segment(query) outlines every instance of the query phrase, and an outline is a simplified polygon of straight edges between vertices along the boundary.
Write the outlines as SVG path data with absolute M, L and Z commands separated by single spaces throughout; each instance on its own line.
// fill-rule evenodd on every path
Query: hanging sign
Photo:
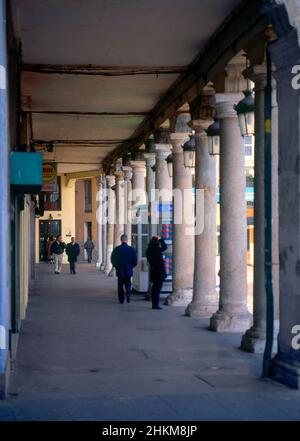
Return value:
M 56 163 L 52 162 L 54 163 L 43 163 L 43 180 L 42 191 L 45 192 L 52 192 L 56 191 L 57 185 L 57 167 Z

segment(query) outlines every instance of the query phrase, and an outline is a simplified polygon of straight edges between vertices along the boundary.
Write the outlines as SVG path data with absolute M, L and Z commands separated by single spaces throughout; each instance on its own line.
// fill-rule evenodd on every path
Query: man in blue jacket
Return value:
M 137 264 L 137 255 L 135 249 L 127 244 L 128 240 L 127 236 L 123 234 L 120 239 L 121 241 L 121 245 L 115 248 L 112 253 L 111 257 L 111 261 L 112 265 L 116 268 L 116 274 L 118 278 L 118 293 L 119 301 L 122 305 L 125 299 L 124 288 L 125 285 L 127 303 L 129 303 L 132 291 L 131 280 L 133 273 L 133 269 Z

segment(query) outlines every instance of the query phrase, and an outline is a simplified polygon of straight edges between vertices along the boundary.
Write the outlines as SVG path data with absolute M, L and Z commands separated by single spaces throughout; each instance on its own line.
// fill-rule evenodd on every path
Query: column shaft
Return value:
M 97 217 L 97 254 L 98 254 L 97 258 L 97 262 L 96 264 L 97 268 L 100 268 L 103 260 L 103 254 L 102 239 L 103 241 L 102 233 L 102 229 L 103 213 L 102 215 L 103 207 L 102 200 L 103 196 L 102 177 L 103 176 L 99 176 L 96 180 L 97 180 L 97 201 L 98 205 L 97 214 L 96 219 Z
M 246 208 L 245 189 L 246 185 L 245 174 L 245 159 L 244 146 L 236 114 L 233 108 L 234 102 L 230 99 L 218 104 L 218 118 L 220 118 L 220 140 L 221 144 L 220 173 L 221 214 L 220 265 L 220 272 L 221 282 L 219 306 L 218 312 L 211 317 L 210 328 L 215 331 L 242 332 L 249 327 L 249 314 L 247 308 L 247 265 L 246 256 L 247 250 L 246 227 Z
M 132 229 L 131 208 L 131 202 L 130 197 L 132 190 L 132 185 L 131 181 L 132 175 L 132 169 L 133 168 L 125 166 L 127 167 L 123 167 L 125 183 L 124 197 L 125 205 L 124 209 L 125 213 L 125 220 L 124 231 L 128 238 L 128 244 L 131 245 L 132 239 Z
M 189 133 L 172 133 L 171 137 L 173 160 L 173 189 L 174 193 L 173 202 L 174 217 L 173 230 L 172 256 L 173 260 L 173 292 L 166 300 L 167 305 L 180 306 L 185 306 L 191 301 L 192 295 L 194 264 L 194 238 L 192 225 L 187 223 L 191 218 L 186 211 L 189 209 L 192 211 L 193 204 L 192 183 L 192 177 L 191 170 L 185 168 L 182 145 L 189 140 Z
M 103 271 L 105 270 L 107 257 L 107 196 L 106 179 L 104 175 L 103 174 L 102 179 L 103 199 L 102 204 L 103 202 L 103 207 L 101 211 L 102 221 L 101 219 L 102 227 L 102 261 L 100 269 Z
M 114 235 L 115 213 L 115 194 L 111 187 L 115 184 L 115 177 L 111 175 L 112 176 L 107 176 L 107 180 L 108 202 L 107 204 L 108 208 L 108 213 L 107 236 L 107 245 L 106 262 L 105 273 L 108 274 L 110 273 L 112 269 L 111 258 L 111 254 L 113 250 L 114 242 Z
M 187 307 L 186 314 L 193 317 L 209 317 L 217 308 L 216 277 L 216 239 L 217 235 L 216 226 L 216 163 L 215 158 L 209 154 L 208 141 L 207 136 L 204 130 L 208 128 L 212 121 L 193 121 L 193 125 L 196 131 L 196 177 L 195 175 L 196 191 L 204 191 L 204 231 L 200 234 L 195 233 L 195 252 L 194 275 L 194 286 L 192 302 Z

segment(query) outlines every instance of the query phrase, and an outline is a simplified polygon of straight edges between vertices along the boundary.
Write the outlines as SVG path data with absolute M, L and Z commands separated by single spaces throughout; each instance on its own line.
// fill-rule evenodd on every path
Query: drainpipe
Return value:
M 8 124 L 9 120 L 8 111 L 8 89 L 7 66 L 7 43 L 6 36 L 7 32 L 6 9 L 6 0 L 0 0 L 0 110 L 0 174 L 0 187 L 1 191 L 0 204 L 0 398 L 5 396 L 5 389 L 6 383 L 5 379 L 8 369 L 9 332 L 10 324 L 10 268 L 9 245 L 10 227 L 9 204 L 9 129 Z
M 268 45 L 266 49 L 267 71 L 267 84 L 265 90 L 265 159 L 264 163 L 265 171 L 265 277 L 266 299 L 266 344 L 263 359 L 263 377 L 268 377 L 270 376 L 274 331 L 274 307 L 273 290 L 272 267 L 272 63 Z

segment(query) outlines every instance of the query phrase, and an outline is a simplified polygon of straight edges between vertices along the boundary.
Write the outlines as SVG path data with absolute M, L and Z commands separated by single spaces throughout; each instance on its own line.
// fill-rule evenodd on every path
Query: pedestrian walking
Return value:
M 166 273 L 164 261 L 162 253 L 168 248 L 164 241 L 160 236 L 154 236 L 151 240 L 146 251 L 146 255 L 150 268 L 150 283 L 152 284 L 151 293 L 152 305 L 152 309 L 158 310 L 162 309 L 159 305 L 160 297 L 160 293 L 163 283 L 163 282 L 166 277 Z
M 47 259 L 50 264 L 54 264 L 54 257 L 52 253 L 51 252 L 51 247 L 55 240 L 53 235 L 51 235 L 48 240 L 47 242 L 46 249 L 47 255 Z
M 91 238 L 88 238 L 86 242 L 84 244 L 84 249 L 86 250 L 88 257 L 88 263 L 91 263 L 92 261 L 92 256 L 94 247 L 95 247 L 93 242 Z
M 118 294 L 119 302 L 123 305 L 125 298 L 124 287 L 125 285 L 127 303 L 130 303 L 131 298 L 132 290 L 131 278 L 133 274 L 133 269 L 137 264 L 137 256 L 136 252 L 134 248 L 128 245 L 128 237 L 124 234 L 120 237 L 121 245 L 115 248 L 112 253 L 111 258 L 111 262 L 114 268 L 116 268 L 116 274 L 118 278 Z
M 62 241 L 62 237 L 60 234 L 53 243 L 51 247 L 51 252 L 54 256 L 55 268 L 55 274 L 60 274 L 60 273 L 62 269 L 62 263 L 64 250 L 66 249 L 66 244 Z
M 68 257 L 68 261 L 70 265 L 70 274 L 76 274 L 76 267 L 77 257 L 79 256 L 80 252 L 80 248 L 79 244 L 75 242 L 75 238 L 73 237 L 71 237 L 71 242 L 67 244 L 66 249 L 66 253 Z

